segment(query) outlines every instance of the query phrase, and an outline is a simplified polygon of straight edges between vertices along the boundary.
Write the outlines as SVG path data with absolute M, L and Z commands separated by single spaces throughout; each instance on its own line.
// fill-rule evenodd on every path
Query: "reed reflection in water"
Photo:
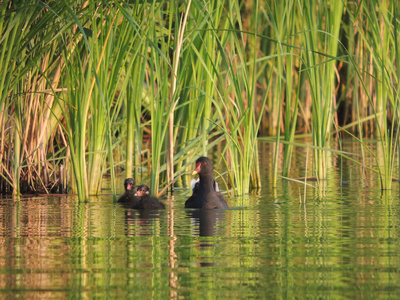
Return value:
M 396 298 L 400 290 L 400 232 L 399 187 L 383 194 L 373 179 L 364 188 L 360 183 L 364 178 L 359 168 L 349 164 L 343 167 L 340 178 L 334 174 L 327 179 L 326 197 L 322 201 L 310 187 L 306 192 L 307 203 L 299 205 L 299 192 L 304 200 L 302 185 L 281 181 L 278 190 L 269 189 L 270 174 L 266 157 L 260 164 L 264 166 L 263 172 L 264 188 L 258 194 L 227 198 L 231 208 L 226 210 L 195 210 L 183 208 L 187 195 L 178 193 L 173 197 L 163 199 L 167 206 L 166 210 L 146 212 L 128 209 L 112 201 L 112 196 L 105 195 L 81 204 L 76 197 L 66 196 L 25 197 L 18 201 L 6 197 L 0 200 L 0 298 L 138 298 L 155 299 L 250 298 Z M 292 171 L 299 176 L 304 172 L 304 157 L 299 153 Z

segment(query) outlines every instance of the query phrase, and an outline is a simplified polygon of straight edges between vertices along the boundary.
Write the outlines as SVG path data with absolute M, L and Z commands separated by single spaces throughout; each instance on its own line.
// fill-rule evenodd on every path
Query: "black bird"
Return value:
M 200 178 L 199 182 L 194 185 L 193 190 L 193 194 L 188 199 L 185 203 L 185 208 L 206 208 L 210 209 L 219 208 L 229 208 L 221 193 L 216 192 L 216 188 L 215 183 L 213 176 L 214 169 L 211 160 L 206 157 L 200 157 L 196 162 L 196 167 L 192 174 L 198 174 Z
M 137 208 L 137 207 L 139 203 L 139 199 L 135 194 L 135 180 L 132 178 L 127 178 L 124 183 L 125 191 L 125 193 L 118 199 L 118 203 L 122 203 L 128 205 L 133 208 Z
M 157 197 L 150 195 L 150 190 L 148 186 L 143 184 L 138 186 L 136 194 L 139 199 L 139 202 L 138 209 L 150 210 L 151 209 L 165 209 L 165 205 L 161 202 L 159 200 Z

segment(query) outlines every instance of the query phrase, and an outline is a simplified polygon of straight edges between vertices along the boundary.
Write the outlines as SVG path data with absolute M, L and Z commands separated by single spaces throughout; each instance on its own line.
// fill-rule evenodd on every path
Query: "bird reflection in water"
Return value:
M 164 211 L 156 210 L 145 210 L 125 209 L 125 222 L 126 226 L 125 228 L 127 236 L 145 236 L 154 235 L 154 230 L 158 231 L 161 227 L 160 223 L 162 218 L 159 218 Z
M 214 249 L 216 241 L 215 236 L 224 235 L 219 233 L 223 228 L 219 226 L 224 222 L 225 214 L 225 209 L 197 209 L 195 210 L 191 210 L 187 212 L 189 217 L 191 218 L 192 228 L 194 234 L 199 236 L 198 243 L 199 250 L 202 256 L 198 256 L 199 261 L 200 259 L 199 265 L 202 267 L 207 267 L 214 266 L 216 259 L 214 253 Z

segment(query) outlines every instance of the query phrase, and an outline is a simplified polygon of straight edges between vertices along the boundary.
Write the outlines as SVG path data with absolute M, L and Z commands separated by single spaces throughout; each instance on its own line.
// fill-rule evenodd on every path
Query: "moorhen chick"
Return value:
M 165 205 L 161 202 L 159 200 L 157 197 L 150 195 L 150 190 L 148 186 L 143 184 L 138 186 L 136 194 L 139 199 L 138 209 L 150 210 L 151 209 L 165 209 Z
M 132 178 L 128 178 L 124 181 L 125 193 L 118 199 L 118 203 L 122 203 L 128 206 L 136 209 L 139 203 L 139 199 L 135 194 L 135 180 Z
M 221 193 L 217 192 L 213 175 L 214 169 L 211 160 L 206 157 L 200 157 L 196 162 L 196 167 L 192 174 L 198 174 L 200 179 L 198 183 L 196 183 L 192 190 L 192 195 L 185 203 L 185 208 L 206 208 L 210 209 L 219 208 L 229 208 Z

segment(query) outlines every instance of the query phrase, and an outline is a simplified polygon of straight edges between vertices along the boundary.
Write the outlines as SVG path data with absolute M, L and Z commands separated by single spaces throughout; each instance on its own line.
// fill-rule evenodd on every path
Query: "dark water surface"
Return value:
M 0 298 L 51 299 L 74 298 L 166 299 L 170 298 L 189 299 L 356 299 L 397 299 L 400 292 L 400 275 L 399 198 L 398 183 L 390 193 L 382 194 L 375 180 L 371 179 L 367 188 L 358 166 L 343 166 L 341 187 L 338 170 L 327 181 L 326 197 L 319 201 L 311 187 L 306 190 L 307 204 L 299 204 L 300 197 L 304 199 L 303 185 L 280 182 L 277 190 L 270 189 L 269 158 L 262 162 L 264 188 L 254 195 L 227 198 L 231 209 L 203 211 L 183 209 L 187 191 L 177 191 L 174 198 L 162 199 L 168 205 L 165 211 L 145 213 L 125 209 L 112 201 L 112 196 L 93 197 L 89 203 L 79 203 L 76 197 L 56 196 L 23 198 L 19 201 L 7 198 L 0 199 Z M 294 173 L 304 174 L 304 156 L 293 163 L 299 168 Z

